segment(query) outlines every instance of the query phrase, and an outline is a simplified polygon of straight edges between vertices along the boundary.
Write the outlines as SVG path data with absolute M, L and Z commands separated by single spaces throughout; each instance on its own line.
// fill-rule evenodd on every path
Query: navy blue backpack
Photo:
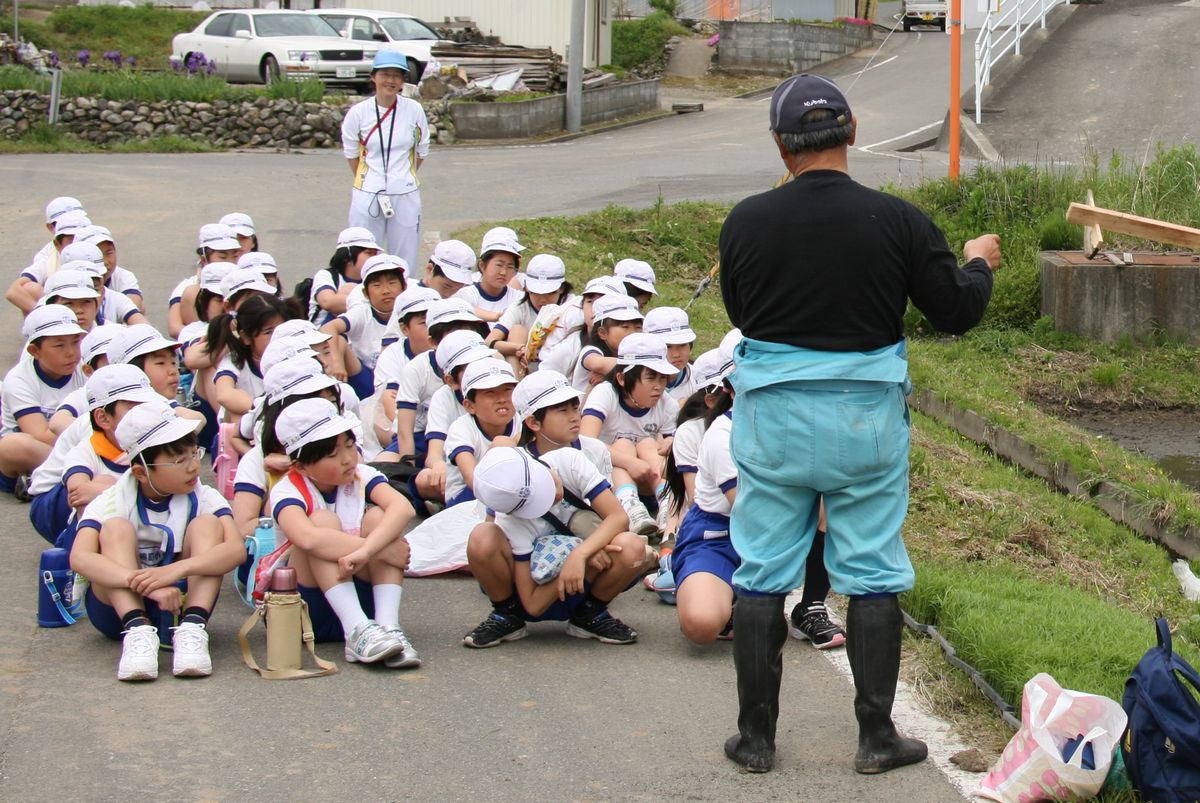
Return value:
M 1159 618 L 1157 622 L 1158 645 L 1147 651 L 1126 683 L 1123 706 L 1128 716 L 1128 728 L 1121 742 L 1122 755 L 1131 783 L 1147 803 L 1193 803 L 1200 800 L 1200 703 L 1195 695 L 1200 695 L 1200 675 L 1183 659 L 1173 654 L 1170 632 L 1166 620 Z

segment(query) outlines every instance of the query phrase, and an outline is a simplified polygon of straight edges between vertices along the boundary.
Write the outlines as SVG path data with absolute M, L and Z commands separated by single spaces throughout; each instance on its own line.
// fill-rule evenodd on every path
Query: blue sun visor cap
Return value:
M 403 70 L 407 76 L 408 70 L 407 58 L 402 54 L 396 51 L 386 50 L 381 50 L 376 53 L 373 63 L 372 72 L 382 69 L 390 68 Z

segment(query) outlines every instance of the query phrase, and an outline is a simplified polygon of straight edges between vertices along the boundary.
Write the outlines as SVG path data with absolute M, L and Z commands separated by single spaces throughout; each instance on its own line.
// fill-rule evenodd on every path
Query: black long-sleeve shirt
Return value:
M 807 172 L 776 189 L 744 199 L 729 213 L 720 233 L 721 289 L 729 318 L 747 337 L 822 351 L 869 351 L 895 343 L 903 337 L 903 317 L 908 297 L 938 330 L 960 335 L 978 323 L 986 309 L 992 290 L 992 273 L 983 259 L 972 260 L 960 269 L 941 231 L 923 212 L 902 199 L 862 186 L 842 172 L 826 170 Z

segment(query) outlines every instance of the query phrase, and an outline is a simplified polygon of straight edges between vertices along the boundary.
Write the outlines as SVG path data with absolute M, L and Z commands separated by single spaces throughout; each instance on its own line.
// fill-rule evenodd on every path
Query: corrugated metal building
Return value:
M 569 48 L 572 3 L 567 0 L 346 0 L 342 2 L 323 0 L 322 7 L 340 6 L 401 12 L 413 15 L 433 25 L 448 17 L 470 17 L 483 33 L 498 36 L 506 44 L 534 47 L 550 47 L 566 60 Z M 611 63 L 611 35 L 610 0 L 586 0 L 585 48 L 583 62 L 585 67 L 595 67 Z

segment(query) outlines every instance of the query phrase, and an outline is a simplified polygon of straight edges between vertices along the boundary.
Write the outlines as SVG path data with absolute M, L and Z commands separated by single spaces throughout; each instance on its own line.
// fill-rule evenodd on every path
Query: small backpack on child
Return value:
M 1158 645 L 1147 651 L 1126 682 L 1123 706 L 1128 716 L 1128 728 L 1121 742 L 1122 755 L 1131 783 L 1147 803 L 1190 803 L 1200 799 L 1200 686 L 1200 676 L 1192 666 L 1173 653 L 1170 631 L 1166 619 L 1157 619 Z

